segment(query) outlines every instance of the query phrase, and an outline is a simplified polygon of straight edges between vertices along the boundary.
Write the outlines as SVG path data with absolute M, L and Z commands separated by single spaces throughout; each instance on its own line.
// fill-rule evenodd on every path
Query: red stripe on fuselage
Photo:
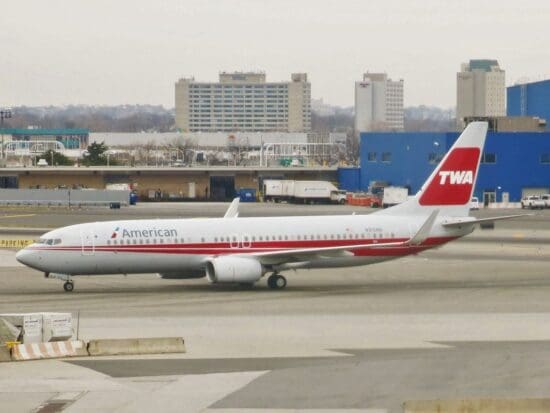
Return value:
M 49 251 L 71 251 L 127 253 L 150 253 L 173 254 L 206 255 L 239 254 L 300 249 L 363 245 L 374 245 L 382 243 L 403 242 L 407 239 L 391 239 L 363 240 L 359 239 L 349 240 L 324 240 L 255 242 L 243 247 L 241 242 L 232 248 L 229 243 L 204 243 L 182 244 L 144 244 L 88 246 L 44 247 L 27 247 L 32 250 Z M 421 245 L 413 246 L 388 247 L 359 249 L 350 251 L 357 256 L 397 256 L 415 253 L 443 244 L 458 237 L 433 237 L 424 241 Z

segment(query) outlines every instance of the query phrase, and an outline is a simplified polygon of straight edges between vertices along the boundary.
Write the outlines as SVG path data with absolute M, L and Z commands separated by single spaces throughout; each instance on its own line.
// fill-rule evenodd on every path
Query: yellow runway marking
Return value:
M 34 216 L 37 214 L 20 214 L 18 215 L 12 215 L 0 216 L 0 219 L 8 218 L 12 218 L 27 217 Z

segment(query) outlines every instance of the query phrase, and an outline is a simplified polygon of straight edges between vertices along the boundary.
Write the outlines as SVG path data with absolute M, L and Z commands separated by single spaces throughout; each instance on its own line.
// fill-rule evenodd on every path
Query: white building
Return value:
M 404 109 L 403 96 L 404 82 L 402 79 L 395 81 L 388 78 L 386 73 L 364 73 L 362 81 L 355 82 L 355 132 L 389 130 L 400 131 L 404 130 Z
M 461 70 L 457 75 L 457 120 L 460 126 L 464 126 L 464 118 L 471 117 L 487 117 L 506 116 L 505 97 L 505 71 L 500 68 L 497 60 L 492 60 L 482 59 L 480 60 L 471 60 L 467 63 L 461 64 Z
M 196 82 L 194 78 L 180 79 L 175 85 L 175 96 L 176 126 L 183 132 L 222 132 L 255 131 L 306 132 L 311 129 L 311 86 L 305 73 L 293 73 L 289 82 L 266 82 L 265 73 L 236 72 L 232 73 L 220 73 L 219 82 Z

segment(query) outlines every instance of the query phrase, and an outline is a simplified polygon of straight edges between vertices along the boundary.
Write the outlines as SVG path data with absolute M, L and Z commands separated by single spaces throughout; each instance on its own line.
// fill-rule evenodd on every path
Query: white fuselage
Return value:
M 18 253 L 18 260 L 40 271 L 73 275 L 151 273 L 174 273 L 204 269 L 206 260 L 217 256 L 298 249 L 370 244 L 407 241 L 415 233 L 425 220 L 423 216 L 389 216 L 374 214 L 368 215 L 247 218 L 133 220 L 87 223 L 56 229 L 44 235 L 39 243 L 33 244 Z M 470 232 L 472 228 L 458 229 L 448 229 L 436 223 L 431 230 L 428 238 L 419 245 L 379 249 L 356 249 L 337 256 L 320 254 L 305 261 L 297 259 L 292 268 L 342 267 L 368 264 L 401 257 L 440 245 Z M 277 258 L 272 263 L 277 266 Z

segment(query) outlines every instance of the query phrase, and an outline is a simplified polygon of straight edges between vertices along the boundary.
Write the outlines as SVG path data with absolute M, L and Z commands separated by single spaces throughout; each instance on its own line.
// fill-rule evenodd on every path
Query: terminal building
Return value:
M 549 121 L 550 119 L 550 80 L 546 80 L 529 83 L 518 84 L 507 88 L 507 116 L 526 116 L 535 117 Z
M 381 181 L 391 185 L 408 187 L 410 195 L 416 193 L 430 174 L 459 136 L 459 132 L 437 133 L 420 132 L 416 133 L 361 133 L 361 162 L 360 169 L 349 168 L 339 170 L 339 180 L 343 189 L 366 190 L 372 182 Z M 524 195 L 550 192 L 550 132 L 488 132 L 475 191 L 475 195 L 486 204 L 494 202 L 519 202 Z
M 265 73 L 247 72 L 226 73 L 219 74 L 219 82 L 198 82 L 193 78 L 182 78 L 175 83 L 175 114 L 176 127 L 183 132 L 307 132 L 311 130 L 311 86 L 305 73 L 293 73 L 289 82 L 267 82 Z

